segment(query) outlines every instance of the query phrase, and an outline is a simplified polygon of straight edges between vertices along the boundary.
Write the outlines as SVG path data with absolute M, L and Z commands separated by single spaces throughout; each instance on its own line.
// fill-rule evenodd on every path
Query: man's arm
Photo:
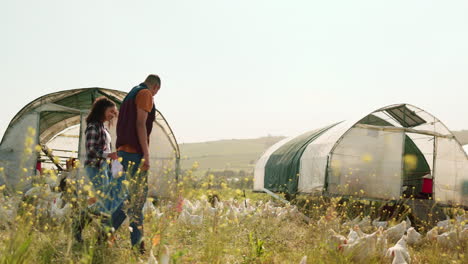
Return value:
M 148 114 L 146 111 L 141 109 L 137 107 L 137 117 L 136 124 L 138 139 L 139 142 L 143 152 L 143 157 L 145 160 L 143 164 L 142 165 L 142 169 L 144 170 L 148 170 L 149 168 L 149 153 L 148 138 L 147 133 L 146 122 Z

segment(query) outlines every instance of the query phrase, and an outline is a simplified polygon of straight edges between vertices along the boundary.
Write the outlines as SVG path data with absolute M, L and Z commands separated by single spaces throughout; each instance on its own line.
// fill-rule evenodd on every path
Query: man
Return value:
M 128 189 L 128 198 L 129 202 L 126 216 L 124 211 L 122 201 L 126 199 L 122 193 L 113 194 L 115 201 L 121 204 L 112 216 L 112 224 L 115 229 L 118 229 L 128 215 L 130 221 L 131 239 L 132 247 L 137 247 L 142 253 L 144 252 L 143 233 L 143 216 L 142 209 L 145 202 L 148 190 L 147 181 L 147 172 L 150 167 L 149 144 L 149 140 L 156 114 L 156 109 L 154 105 L 153 98 L 159 91 L 161 84 L 160 78 L 156 75 L 150 74 L 145 81 L 132 89 L 122 102 L 120 109 L 117 125 L 117 139 L 116 144 L 118 156 L 122 158 L 122 163 L 125 173 L 125 177 L 120 177 L 118 181 L 118 189 L 123 190 L 123 183 L 127 183 Z

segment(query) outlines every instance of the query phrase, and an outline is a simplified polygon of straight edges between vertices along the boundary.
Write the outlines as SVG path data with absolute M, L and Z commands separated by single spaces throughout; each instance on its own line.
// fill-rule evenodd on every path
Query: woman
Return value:
M 117 109 L 115 103 L 105 97 L 100 97 L 95 101 L 87 118 L 86 117 L 87 127 L 85 132 L 86 144 L 86 153 L 85 168 L 88 176 L 92 183 L 95 190 L 103 192 L 105 188 L 109 183 L 110 177 L 110 172 L 107 160 L 109 158 L 113 160 L 118 159 L 117 152 L 111 152 L 111 137 L 109 131 L 105 128 L 104 123 L 108 122 L 110 125 L 112 121 L 117 115 Z
M 112 179 L 112 177 L 107 160 L 109 159 L 114 160 L 118 159 L 117 153 L 111 151 L 111 137 L 109 132 L 105 127 L 104 123 L 108 122 L 109 128 L 117 115 L 117 108 L 114 102 L 104 96 L 96 99 L 89 114 L 86 119 L 87 127 L 85 131 L 86 145 L 86 153 L 85 168 L 88 178 L 92 182 L 95 195 L 99 193 L 100 197 L 89 201 L 94 204 L 91 209 L 92 213 L 105 214 L 111 211 L 113 206 L 112 197 L 105 197 L 109 195 L 109 184 Z M 84 210 L 80 217 L 74 221 L 75 237 L 77 241 L 82 242 L 82 238 L 81 234 L 85 224 L 91 220 Z

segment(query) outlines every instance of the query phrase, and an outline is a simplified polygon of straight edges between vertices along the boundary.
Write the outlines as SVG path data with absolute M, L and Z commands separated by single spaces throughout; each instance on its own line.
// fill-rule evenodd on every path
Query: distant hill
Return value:
M 248 171 L 253 169 L 257 160 L 262 154 L 267 149 L 274 144 L 285 137 L 275 137 L 271 136 L 254 139 L 239 139 L 212 141 L 208 142 L 180 144 L 181 155 L 182 157 L 181 165 L 182 169 L 186 169 L 190 168 L 194 162 L 199 162 L 199 170 L 203 171 L 209 170 L 243 170 Z
M 460 131 L 453 131 L 454 134 L 461 143 L 463 145 L 468 144 L 468 130 L 462 130 Z

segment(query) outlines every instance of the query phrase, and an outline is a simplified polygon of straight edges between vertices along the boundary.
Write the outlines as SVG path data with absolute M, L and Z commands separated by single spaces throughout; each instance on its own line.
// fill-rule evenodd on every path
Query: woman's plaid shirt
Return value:
M 105 161 L 104 152 L 106 141 L 105 128 L 103 123 L 97 122 L 90 122 L 87 126 L 85 133 L 86 139 L 86 155 L 85 166 L 99 167 L 104 159 Z

